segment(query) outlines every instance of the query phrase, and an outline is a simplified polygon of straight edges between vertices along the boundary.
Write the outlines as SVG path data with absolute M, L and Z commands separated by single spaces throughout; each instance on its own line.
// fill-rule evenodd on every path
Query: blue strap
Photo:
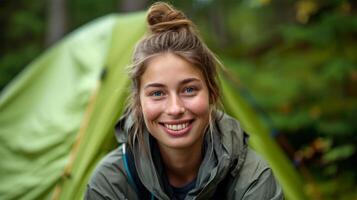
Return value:
M 148 199 L 149 195 L 150 197 L 150 199 L 153 200 L 155 199 L 155 196 L 146 189 L 141 182 L 138 176 L 136 171 L 135 166 L 133 159 L 133 156 L 130 150 L 126 148 L 126 144 L 124 143 L 122 147 L 123 155 L 124 169 L 127 175 L 129 180 L 129 184 L 133 187 L 136 192 L 136 193 L 140 198 L 141 199 Z
M 130 170 L 128 164 L 128 160 L 126 152 L 126 147 L 125 142 L 122 147 L 123 155 L 124 168 L 129 180 L 130 186 L 131 184 L 137 193 L 138 195 L 138 188 L 137 188 L 133 178 Z

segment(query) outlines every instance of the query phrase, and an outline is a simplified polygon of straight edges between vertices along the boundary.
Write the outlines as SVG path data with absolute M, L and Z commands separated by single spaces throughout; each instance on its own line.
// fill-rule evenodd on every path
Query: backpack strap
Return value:
M 153 200 L 155 199 L 154 195 L 150 193 L 142 183 L 137 173 L 137 171 L 135 165 L 134 158 L 131 150 L 124 142 L 122 148 L 123 154 L 123 158 L 124 168 L 128 178 L 129 182 L 129 184 L 133 187 L 137 194 L 140 200 L 141 199 L 149 199 Z

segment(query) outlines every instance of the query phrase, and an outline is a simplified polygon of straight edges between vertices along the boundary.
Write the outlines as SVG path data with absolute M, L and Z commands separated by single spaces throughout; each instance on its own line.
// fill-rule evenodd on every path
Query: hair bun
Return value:
M 186 18 L 186 17 L 182 12 L 171 7 L 168 3 L 159 2 L 154 4 L 153 4 L 148 11 L 147 20 L 149 27 L 150 31 L 153 33 L 157 33 L 164 32 L 170 30 L 178 30 L 184 28 L 189 29 L 190 25 L 191 27 L 192 22 Z

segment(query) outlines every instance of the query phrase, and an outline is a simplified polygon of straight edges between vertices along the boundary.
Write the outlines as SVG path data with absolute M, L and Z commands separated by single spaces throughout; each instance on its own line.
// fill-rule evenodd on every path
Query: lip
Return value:
M 159 123 L 160 125 L 167 134 L 173 137 L 181 137 L 186 135 L 187 134 L 188 134 L 192 127 L 194 120 L 177 120 L 173 121 L 163 122 Z M 165 126 L 164 124 L 174 125 L 178 124 L 182 124 L 185 123 L 189 123 L 188 126 L 180 130 L 176 131 L 170 129 Z

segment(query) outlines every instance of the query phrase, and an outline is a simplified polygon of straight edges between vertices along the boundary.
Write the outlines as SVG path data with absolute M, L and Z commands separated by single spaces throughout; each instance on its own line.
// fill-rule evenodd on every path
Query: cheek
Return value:
M 161 112 L 160 105 L 156 103 L 151 101 L 144 98 L 141 102 L 142 110 L 144 117 L 146 122 L 151 121 L 152 121 L 158 118 Z
M 197 115 L 208 115 L 209 111 L 209 103 L 208 96 L 204 95 L 200 95 L 202 96 L 197 96 L 194 100 L 186 102 L 186 106 L 189 110 Z

